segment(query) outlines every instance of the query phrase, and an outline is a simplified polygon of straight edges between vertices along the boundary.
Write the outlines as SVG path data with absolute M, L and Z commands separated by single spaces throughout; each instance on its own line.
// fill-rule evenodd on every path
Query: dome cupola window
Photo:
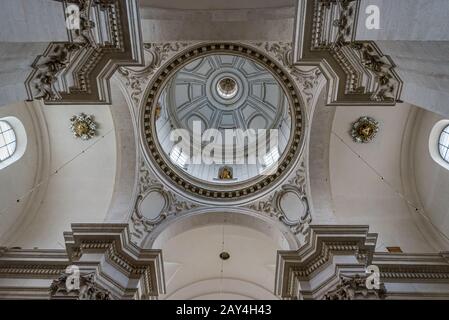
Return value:
M 236 95 L 238 91 L 238 85 L 236 81 L 230 77 L 226 77 L 222 79 L 217 83 L 217 91 L 220 97 L 224 99 L 231 99 L 236 96 Z

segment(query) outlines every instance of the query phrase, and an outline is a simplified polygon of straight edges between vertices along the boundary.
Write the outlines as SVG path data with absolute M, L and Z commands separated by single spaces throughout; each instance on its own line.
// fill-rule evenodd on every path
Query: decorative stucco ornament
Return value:
M 372 141 L 375 137 L 379 129 L 379 123 L 371 117 L 363 116 L 365 117 L 360 117 L 357 121 L 352 124 L 352 128 L 350 133 L 354 141 L 358 143 L 368 143 Z
M 96 134 L 97 125 L 94 121 L 92 115 L 87 115 L 83 113 L 78 114 L 80 115 L 75 115 L 71 117 L 70 122 L 71 122 L 70 127 L 73 133 L 75 138 L 80 138 L 83 140 L 88 140 L 95 136 Z

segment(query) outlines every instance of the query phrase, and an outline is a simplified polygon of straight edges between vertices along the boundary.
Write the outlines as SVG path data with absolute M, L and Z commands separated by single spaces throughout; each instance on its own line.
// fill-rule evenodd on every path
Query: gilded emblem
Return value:
M 95 136 L 96 134 L 97 125 L 94 121 L 92 115 L 88 115 L 81 113 L 82 114 L 72 116 L 70 120 L 71 123 L 70 126 L 75 138 L 80 138 L 83 140 L 88 140 Z
M 371 117 L 364 116 L 360 118 L 352 124 L 351 135 L 354 141 L 358 143 L 368 143 L 372 141 L 375 137 L 379 130 L 379 123 Z

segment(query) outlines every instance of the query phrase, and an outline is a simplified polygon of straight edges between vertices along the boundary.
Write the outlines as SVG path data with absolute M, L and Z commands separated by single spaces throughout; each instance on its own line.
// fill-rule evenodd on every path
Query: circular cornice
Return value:
M 211 204 L 221 205 L 240 204 L 252 201 L 255 197 L 264 195 L 282 182 L 296 165 L 302 152 L 304 141 L 303 129 L 304 125 L 303 104 L 299 91 L 291 77 L 278 63 L 255 48 L 243 44 L 229 43 L 211 43 L 193 46 L 185 50 L 171 59 L 158 71 L 150 82 L 144 96 L 140 119 L 141 123 L 141 135 L 145 157 L 160 179 L 165 182 L 173 190 L 194 201 Z M 187 175 L 182 169 L 173 165 L 164 153 L 158 141 L 155 123 L 155 109 L 160 95 L 166 84 L 176 72 L 193 60 L 199 57 L 203 57 L 212 54 L 230 54 L 245 57 L 259 63 L 267 69 L 279 83 L 288 99 L 292 122 L 292 129 L 286 150 L 281 156 L 277 170 L 271 175 L 263 175 L 241 182 L 226 185 L 209 183 Z

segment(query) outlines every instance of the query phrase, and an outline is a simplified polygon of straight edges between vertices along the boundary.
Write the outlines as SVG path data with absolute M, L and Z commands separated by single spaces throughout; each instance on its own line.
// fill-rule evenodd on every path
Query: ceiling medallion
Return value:
M 224 260 L 224 261 L 229 259 L 230 258 L 230 254 L 228 252 L 224 251 L 222 252 L 221 252 L 219 256 L 220 258 L 220 259 Z
M 360 117 L 357 121 L 352 124 L 351 135 L 354 141 L 358 143 L 368 143 L 372 141 L 375 137 L 379 129 L 379 123 L 371 117 L 363 116 L 365 117 Z
M 83 113 L 78 114 L 80 115 L 75 115 L 70 118 L 70 128 L 73 133 L 75 138 L 80 138 L 83 140 L 88 140 L 92 138 L 96 135 L 97 124 L 93 121 L 93 115 L 87 115 Z
M 220 80 L 217 84 L 217 91 L 220 97 L 224 99 L 231 99 L 237 94 L 238 90 L 238 86 L 236 81 L 230 77 L 225 77 Z

